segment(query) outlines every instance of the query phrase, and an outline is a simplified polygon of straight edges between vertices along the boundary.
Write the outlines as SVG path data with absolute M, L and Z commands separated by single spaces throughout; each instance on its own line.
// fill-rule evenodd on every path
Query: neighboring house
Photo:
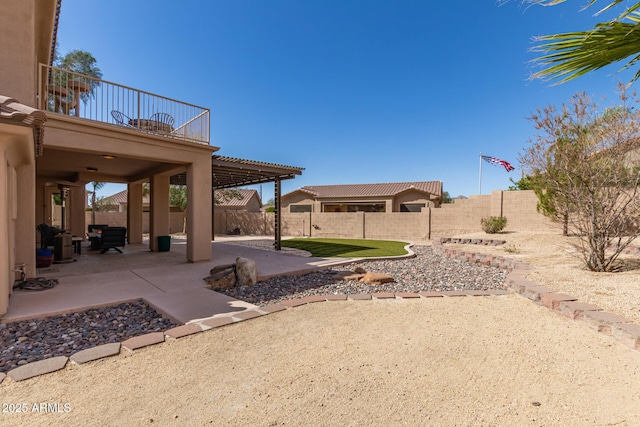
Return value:
M 29 277 L 36 277 L 37 224 L 52 224 L 59 200 L 61 200 L 61 226 L 73 235 L 84 236 L 87 230 L 85 219 L 86 196 L 85 187 L 91 181 L 126 183 L 128 189 L 127 212 L 127 236 L 129 243 L 143 243 L 143 183 L 150 183 L 149 223 L 149 250 L 158 250 L 158 237 L 169 235 L 169 184 L 186 185 L 188 198 L 186 257 L 191 262 L 211 260 L 212 230 L 212 189 L 238 187 L 243 185 L 274 181 L 278 191 L 281 180 L 293 178 L 301 173 L 301 168 L 212 155 L 220 148 L 210 145 L 210 113 L 208 109 L 115 83 L 53 67 L 57 32 L 62 5 L 62 0 L 4 0 L 1 7 L 0 20 L 3 35 L 0 39 L 0 181 L 0 316 L 6 313 L 15 278 L 14 269 L 19 265 Z M 108 33 L 102 35 L 106 43 L 112 38 Z M 276 240 L 279 246 L 280 233 L 276 230 Z
M 314 212 L 419 212 L 425 207 L 439 207 L 442 199 L 442 181 L 428 181 L 426 182 L 411 182 L 389 183 L 334 185 L 306 186 L 287 194 L 282 197 L 282 203 L 283 211 L 291 213 Z
M 217 199 L 218 203 L 214 205 L 214 211 L 218 212 L 223 211 L 234 211 L 257 212 L 261 212 L 262 204 L 259 194 L 256 190 L 244 189 L 238 189 L 237 191 L 240 197 L 233 197 L 229 198 L 218 195 Z
M 240 197 L 233 197 L 228 199 L 219 195 L 217 198 L 219 202 L 214 207 L 215 210 L 220 211 L 231 210 L 236 211 L 259 212 L 262 205 L 257 190 L 241 189 L 237 191 Z M 103 210 L 114 212 L 126 212 L 128 201 L 128 190 L 124 190 L 109 196 L 107 196 L 100 200 Z M 149 209 L 150 197 L 145 194 L 142 199 L 143 201 L 143 211 L 147 212 Z M 170 208 L 174 211 L 174 206 Z

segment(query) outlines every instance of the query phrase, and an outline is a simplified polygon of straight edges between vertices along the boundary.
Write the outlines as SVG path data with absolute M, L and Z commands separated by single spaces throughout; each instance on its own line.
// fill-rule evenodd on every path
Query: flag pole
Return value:
M 482 187 L 481 181 L 482 183 L 482 154 L 480 151 L 479 160 L 479 195 L 483 194 L 481 189 Z

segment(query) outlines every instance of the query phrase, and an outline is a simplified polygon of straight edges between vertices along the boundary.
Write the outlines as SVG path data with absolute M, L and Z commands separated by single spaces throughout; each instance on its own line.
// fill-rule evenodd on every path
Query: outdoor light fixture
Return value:
M 116 159 L 116 157 L 112 155 L 102 154 L 104 155 L 101 155 L 102 158 L 111 160 Z
M 98 170 L 97 168 L 93 167 L 86 167 L 86 170 L 90 172 L 97 172 Z

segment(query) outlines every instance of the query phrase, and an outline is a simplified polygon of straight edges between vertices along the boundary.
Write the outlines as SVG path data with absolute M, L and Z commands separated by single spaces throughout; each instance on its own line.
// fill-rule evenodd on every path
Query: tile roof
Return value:
M 222 199 L 222 203 L 216 206 L 225 207 L 242 207 L 246 206 L 253 196 L 257 194 L 257 190 L 243 189 L 239 189 L 238 191 L 242 197 L 242 199 L 233 198 L 229 200 Z M 127 204 L 128 190 L 124 190 L 106 197 L 103 199 L 110 204 Z M 148 204 L 150 201 L 149 195 L 143 195 L 143 204 Z
M 327 185 L 313 186 L 305 186 L 295 191 L 300 191 L 308 193 L 316 197 L 374 197 L 393 196 L 402 192 L 413 189 L 429 193 L 438 196 L 442 196 L 442 181 L 427 181 L 425 182 L 411 182 L 389 183 L 363 184 Z
M 33 127 L 34 131 L 35 152 L 36 156 L 40 156 L 43 150 L 43 146 L 44 129 L 47 118 L 44 112 L 20 103 L 15 99 L 5 96 L 0 95 L 0 119 L 5 119 L 20 125 L 25 125 Z
M 239 189 L 237 190 L 243 198 L 240 199 L 236 198 L 232 198 L 229 200 L 221 199 L 221 203 L 215 206 L 224 207 L 245 207 L 249 202 L 254 195 L 259 199 L 259 197 L 257 194 L 257 190 L 243 189 Z M 218 192 L 221 190 L 216 190 L 214 191 Z

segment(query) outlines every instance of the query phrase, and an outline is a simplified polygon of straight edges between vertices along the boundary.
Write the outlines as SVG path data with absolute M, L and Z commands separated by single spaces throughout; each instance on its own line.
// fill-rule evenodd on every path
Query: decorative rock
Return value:
M 365 274 L 367 272 L 363 267 L 359 266 L 354 269 L 355 274 L 356 273 L 361 274 Z
M 234 287 L 237 282 L 236 273 L 235 269 L 232 267 L 222 270 L 220 270 L 209 276 L 203 279 L 207 284 L 209 284 L 212 290 L 221 290 L 230 289 Z
M 387 274 L 383 273 L 372 273 L 370 272 L 363 275 L 359 280 L 361 282 L 366 284 L 377 285 L 394 282 L 394 278 Z
M 225 265 L 221 265 L 213 267 L 210 271 L 210 275 L 213 275 L 218 272 L 221 271 L 229 269 L 234 269 L 235 271 L 235 265 L 233 264 L 227 264 Z
M 240 286 L 254 286 L 257 282 L 257 267 L 256 262 L 248 258 L 238 257 L 236 260 L 236 274 L 239 287 Z

